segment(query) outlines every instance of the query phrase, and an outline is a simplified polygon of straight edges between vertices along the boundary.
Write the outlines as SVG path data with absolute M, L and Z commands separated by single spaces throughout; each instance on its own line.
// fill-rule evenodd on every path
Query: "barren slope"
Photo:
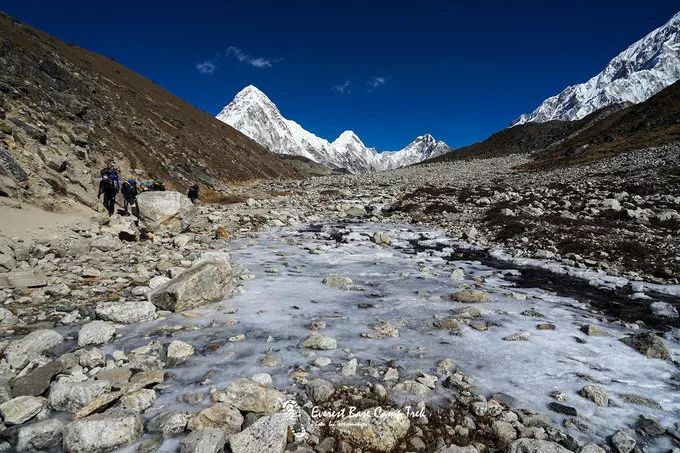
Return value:
M 99 169 L 108 159 L 116 159 L 125 172 L 136 168 L 139 177 L 164 178 L 169 185 L 183 190 L 190 180 L 198 180 L 204 185 L 219 188 L 228 182 L 253 180 L 263 178 L 302 177 L 300 170 L 266 150 L 236 130 L 188 104 L 149 80 L 108 58 L 62 42 L 0 13 L 0 149 L 0 193 L 46 205 L 58 194 L 92 205 L 93 186 Z

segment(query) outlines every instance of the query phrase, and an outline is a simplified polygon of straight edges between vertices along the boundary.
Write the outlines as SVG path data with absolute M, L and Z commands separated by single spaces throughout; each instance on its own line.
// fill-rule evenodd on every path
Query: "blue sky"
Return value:
M 416 136 L 427 132 L 455 147 L 478 141 L 506 126 L 520 114 L 536 107 L 543 99 L 596 74 L 617 53 L 669 19 L 679 8 L 677 0 L 473 1 L 301 1 L 250 1 L 226 2 L 195 0 L 191 2 L 118 0 L 114 2 L 18 0 L 2 0 L 0 9 L 61 39 L 111 57 L 151 79 L 182 98 L 214 116 L 244 85 L 258 85 L 278 106 L 283 114 L 317 135 L 332 140 L 345 129 L 353 129 L 367 145 L 386 151 L 402 148 Z

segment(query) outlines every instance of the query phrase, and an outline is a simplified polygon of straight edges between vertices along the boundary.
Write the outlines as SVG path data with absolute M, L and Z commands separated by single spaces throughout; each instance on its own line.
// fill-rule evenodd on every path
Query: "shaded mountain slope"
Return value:
M 652 147 L 680 140 L 680 82 L 677 82 L 640 104 L 610 106 L 593 113 L 580 120 L 572 121 L 551 121 L 543 123 L 533 122 L 508 128 L 498 132 L 481 142 L 476 143 L 427 161 L 424 163 L 451 161 L 465 159 L 499 157 L 514 154 L 533 154 L 533 161 L 524 168 L 538 168 L 572 164 L 611 156 L 628 151 Z
M 269 152 L 238 131 L 181 100 L 151 81 L 108 58 L 62 42 L 0 13 L 0 164 L 0 193 L 49 205 L 55 194 L 75 199 L 88 205 L 96 205 L 94 186 L 100 169 L 108 160 L 115 160 L 125 173 L 132 172 L 139 177 L 163 178 L 170 186 L 183 190 L 191 179 L 213 188 L 224 188 L 227 182 L 244 181 L 266 178 L 296 178 L 304 175 L 299 169 Z
M 680 82 L 677 82 L 642 103 L 629 106 L 601 119 L 591 127 L 574 136 L 552 146 L 536 154 L 533 163 L 529 164 L 530 168 L 576 163 L 608 157 L 627 151 L 653 147 L 680 140 Z

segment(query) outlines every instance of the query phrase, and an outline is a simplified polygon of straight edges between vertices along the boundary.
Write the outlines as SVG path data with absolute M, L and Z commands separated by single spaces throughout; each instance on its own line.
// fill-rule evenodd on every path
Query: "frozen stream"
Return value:
M 186 407 L 176 399 L 182 393 L 208 392 L 212 388 L 224 388 L 234 379 L 264 372 L 271 374 L 275 385 L 284 391 L 292 388 L 291 370 L 303 370 L 334 382 L 356 384 L 383 380 L 368 377 L 366 367 L 397 367 L 401 378 L 415 378 L 419 372 L 434 374 L 438 360 L 449 358 L 466 374 L 471 375 L 486 395 L 500 391 L 516 399 L 516 406 L 547 414 L 561 426 L 564 416 L 548 410 L 552 392 L 559 390 L 567 394 L 564 403 L 575 408 L 598 436 L 610 436 L 617 428 L 629 425 L 642 413 L 652 415 L 668 428 L 680 419 L 679 369 L 672 363 L 646 357 L 619 341 L 622 336 L 638 332 L 619 323 L 604 322 L 604 316 L 594 314 L 588 305 L 573 298 L 535 288 L 516 287 L 512 280 L 519 271 L 489 267 L 476 262 L 447 259 L 454 245 L 440 232 L 407 226 L 360 224 L 349 224 L 304 230 L 288 229 L 268 231 L 253 239 L 233 240 L 230 251 L 236 271 L 255 278 L 240 281 L 241 288 L 228 301 L 123 330 L 122 335 L 110 348 L 129 350 L 146 344 L 153 338 L 165 343 L 171 338 L 185 341 L 197 347 L 197 354 L 182 365 L 169 370 L 166 389 L 160 392 L 154 407 L 147 412 L 147 417 L 162 409 Z M 482 312 L 475 322 L 486 322 L 489 329 L 480 331 L 462 323 L 459 336 L 433 326 L 433 321 L 452 316 L 455 310 L 468 306 L 443 297 L 465 285 L 477 287 L 491 294 L 492 302 L 473 305 Z M 337 339 L 338 349 L 313 353 L 296 347 L 301 339 L 311 332 L 304 325 L 314 321 L 325 321 L 328 327 L 319 333 Z M 577 393 L 586 384 L 598 384 L 608 389 L 610 405 L 601 408 Z M 338 290 L 321 283 L 326 275 L 346 275 L 365 291 Z M 361 337 L 385 320 L 399 329 L 399 337 L 374 339 Z M 662 409 L 637 406 L 620 398 L 620 394 L 640 395 L 658 402 Z M 340 366 L 354 356 L 360 361 L 357 376 L 346 377 L 339 375 Z M 583 324 L 592 324 L 613 333 L 611 337 L 587 336 L 579 330 Z M 438 385 L 430 397 L 415 397 L 438 405 L 450 391 Z M 378 246 L 369 240 L 375 231 L 386 232 L 392 239 L 392 246 Z M 331 365 L 319 369 L 311 364 L 318 355 L 331 358 Z M 528 341 L 503 341 L 505 337 L 520 331 L 528 333 Z M 680 355 L 680 346 L 676 341 L 664 340 L 675 359 Z M 463 280 L 450 277 L 456 268 L 463 268 Z M 419 242 L 438 245 L 432 249 L 413 248 Z M 556 330 L 537 330 L 537 324 L 553 324 Z M 264 366 L 261 361 L 265 357 L 272 362 L 280 361 L 278 366 Z M 194 413 L 210 401 L 188 406 Z M 543 317 L 522 315 L 527 309 L 540 313 Z M 244 333 L 245 340 L 232 342 L 228 339 Z

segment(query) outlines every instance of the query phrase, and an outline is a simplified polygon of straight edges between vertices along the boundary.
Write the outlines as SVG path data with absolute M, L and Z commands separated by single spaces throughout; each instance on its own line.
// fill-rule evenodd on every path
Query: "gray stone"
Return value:
M 10 325 L 14 325 L 18 323 L 19 322 L 19 318 L 14 315 L 10 310 L 0 307 L 0 324 Z
M 552 402 L 548 404 L 548 408 L 553 411 L 559 413 L 570 416 L 575 417 L 578 415 L 577 410 L 573 407 L 562 404 L 556 402 Z
M 631 429 L 623 429 L 616 432 L 610 439 L 612 445 L 615 452 L 622 453 L 630 453 L 634 449 L 636 445 L 635 432 Z
M 40 329 L 32 332 L 22 338 L 12 341 L 7 347 L 4 352 L 8 362 L 13 368 L 22 368 L 28 361 L 31 356 L 41 353 L 63 342 L 63 338 L 58 332 L 48 329 Z
M 345 290 L 352 290 L 361 291 L 364 289 L 359 286 L 354 284 L 351 278 L 345 276 L 333 275 L 327 275 L 322 281 L 322 283 L 333 288 Z
M 189 227 L 195 216 L 197 209 L 186 196 L 177 192 L 170 191 L 142 192 L 137 198 L 140 224 L 144 229 L 155 233 L 174 232 L 178 233 L 184 231 Z
M 111 390 L 111 384 L 107 381 L 89 380 L 88 381 L 78 382 L 59 381 L 51 384 L 49 395 L 49 406 L 56 410 L 65 411 L 75 413 L 82 407 L 89 403 L 99 396 Z
M 648 415 L 641 414 L 638 418 L 634 426 L 636 431 L 643 436 L 653 438 L 662 436 L 666 433 L 666 429 L 655 418 Z
M 116 237 L 106 236 L 101 236 L 92 241 L 92 247 L 102 252 L 111 252 L 119 250 L 123 247 L 123 243 Z
M 168 359 L 170 359 L 172 363 L 177 364 L 182 362 L 192 355 L 194 354 L 195 350 L 194 346 L 179 340 L 174 340 L 168 345 L 167 350 L 167 355 Z
M 588 443 L 579 448 L 578 453 L 606 453 L 605 449 L 604 449 L 596 444 L 592 443 Z
M 345 210 L 345 212 L 348 216 L 353 217 L 362 217 L 368 214 L 366 211 L 363 207 L 353 206 Z
M 160 433 L 165 435 L 174 434 L 178 434 L 184 432 L 191 414 L 185 411 L 171 410 L 161 412 L 155 416 L 146 424 L 146 430 L 152 433 Z
M 622 338 L 621 341 L 644 355 L 651 358 L 657 358 L 665 360 L 671 360 L 671 356 L 663 341 L 658 336 L 653 333 L 647 332 L 648 333 L 643 333 L 632 336 Z
M 222 452 L 226 441 L 224 431 L 216 428 L 206 428 L 191 433 L 183 439 L 180 444 L 180 453 L 217 453 Z
M 452 299 L 462 303 L 485 303 L 491 301 L 491 296 L 487 293 L 483 291 L 470 288 L 465 288 L 451 295 Z
M 93 321 L 82 326 L 78 335 L 78 345 L 82 347 L 90 345 L 99 345 L 107 343 L 116 335 L 116 328 L 112 323 L 104 321 Z
M 406 380 L 399 383 L 394 386 L 393 391 L 398 392 L 407 393 L 421 396 L 428 395 L 431 391 L 430 387 L 419 382 L 411 380 Z
M 307 383 L 306 388 L 306 392 L 310 399 L 315 403 L 319 404 L 328 401 L 335 391 L 334 386 L 329 382 L 325 380 L 321 379 L 313 379 Z
M 104 355 L 99 348 L 94 347 L 82 353 L 79 359 L 79 364 L 84 367 L 89 368 L 93 368 L 103 366 L 107 363 Z
M 545 440 L 523 438 L 513 441 L 508 450 L 508 453 L 569 453 L 569 450 L 556 443 Z
M 12 390 L 14 395 L 19 396 L 24 395 L 39 396 L 48 388 L 54 376 L 58 374 L 62 369 L 62 364 L 58 361 L 51 361 L 42 366 L 36 368 L 12 381 Z
M 650 305 L 651 312 L 657 316 L 673 319 L 677 318 L 680 316 L 677 309 L 672 305 L 668 303 L 664 302 L 655 302 Z
M 593 385 L 586 385 L 579 390 L 579 395 L 592 401 L 599 406 L 607 406 L 609 403 L 608 395 L 606 389 L 599 386 Z
M 50 419 L 21 427 L 18 432 L 16 448 L 18 452 L 33 452 L 43 450 L 48 450 L 62 444 L 62 434 L 64 427 L 64 423 L 56 419 Z
M 511 423 L 502 421 L 495 420 L 492 424 L 492 431 L 495 437 L 499 443 L 501 447 L 505 447 L 509 446 L 511 442 L 517 438 L 517 434 L 514 428 Z
M 137 439 L 142 431 L 142 421 L 140 415 L 122 412 L 108 412 L 103 414 L 97 414 L 78 420 L 73 421 L 66 425 L 63 432 L 63 447 L 65 451 L 73 453 L 83 453 L 106 452 L 128 445 Z
M 373 408 L 340 419 L 330 428 L 334 437 L 347 442 L 354 446 L 364 449 L 380 452 L 387 452 L 392 451 L 406 434 L 410 426 L 409 418 L 403 412 L 394 410 L 384 410 L 379 417 L 375 416 Z
M 104 381 L 108 381 L 112 387 L 117 388 L 121 388 L 126 385 L 129 381 L 132 374 L 130 369 L 126 367 L 114 367 L 116 368 L 104 369 L 97 372 L 95 376 L 96 379 Z
M 0 405 L 0 413 L 6 425 L 16 425 L 24 423 L 32 418 L 40 412 L 46 406 L 46 399 L 41 397 L 29 396 L 20 396 L 1 404 Z
M 390 236 L 385 233 L 379 232 L 378 232 L 373 235 L 371 239 L 375 244 L 380 245 L 388 246 L 391 245 L 391 240 Z
M 326 337 L 314 332 L 301 340 L 298 346 L 302 348 L 312 349 L 319 350 L 329 350 L 337 348 L 337 342 L 334 338 Z
M 234 434 L 240 432 L 244 421 L 243 417 L 238 409 L 226 403 L 219 403 L 207 408 L 192 416 L 188 421 L 187 428 L 192 431 L 196 431 L 203 430 L 207 428 L 219 428 L 224 434 Z
M 631 394 L 620 394 L 619 397 L 626 402 L 655 409 L 662 409 L 661 405 L 657 402 L 649 398 L 643 396 Z
M 151 303 L 147 301 L 136 301 L 134 302 L 119 302 L 101 303 L 96 306 L 95 312 L 97 316 L 102 319 L 118 323 L 129 324 L 141 322 L 155 319 L 156 315 L 156 307 Z
M 580 330 L 584 333 L 589 336 L 597 336 L 608 337 L 613 336 L 609 332 L 603 329 L 593 325 L 587 324 L 588 325 L 583 325 Z
M 115 236 L 124 241 L 138 241 L 140 237 L 140 233 L 134 222 L 135 217 L 126 217 L 118 214 L 115 214 L 110 217 L 106 228 L 106 232 Z
M 436 453 L 478 453 L 478 449 L 471 445 L 461 447 L 456 445 L 452 445 L 438 450 L 437 449 Z
M 527 332 L 519 331 L 521 332 L 516 332 L 503 338 L 504 341 L 528 341 L 529 339 L 529 335 Z
M 13 398 L 13 394 L 11 388 L 8 384 L 4 382 L 0 382 L 0 404 L 1 404 L 10 400 Z
M 357 367 L 358 363 L 356 358 L 354 358 L 343 364 L 343 365 L 341 369 L 341 374 L 346 377 L 356 374 Z
M 213 401 L 226 403 L 244 412 L 271 413 L 279 410 L 286 399 L 285 394 L 277 390 L 259 384 L 249 379 L 238 379 L 222 391 L 215 391 L 210 395 Z
M 222 300 L 230 296 L 232 288 L 232 268 L 228 262 L 203 262 L 182 273 L 170 281 L 158 287 L 150 293 L 149 298 L 154 305 L 162 309 L 176 312 L 183 311 L 193 308 Z
M 284 451 L 287 443 L 288 427 L 293 425 L 294 421 L 286 412 L 280 412 L 262 417 L 254 423 L 241 432 L 232 436 L 229 441 L 232 453 L 258 453 L 263 452 L 280 453 Z
M 122 396 L 117 403 L 117 407 L 122 410 L 134 413 L 141 413 L 153 405 L 156 398 L 156 392 L 152 389 L 141 389 Z

